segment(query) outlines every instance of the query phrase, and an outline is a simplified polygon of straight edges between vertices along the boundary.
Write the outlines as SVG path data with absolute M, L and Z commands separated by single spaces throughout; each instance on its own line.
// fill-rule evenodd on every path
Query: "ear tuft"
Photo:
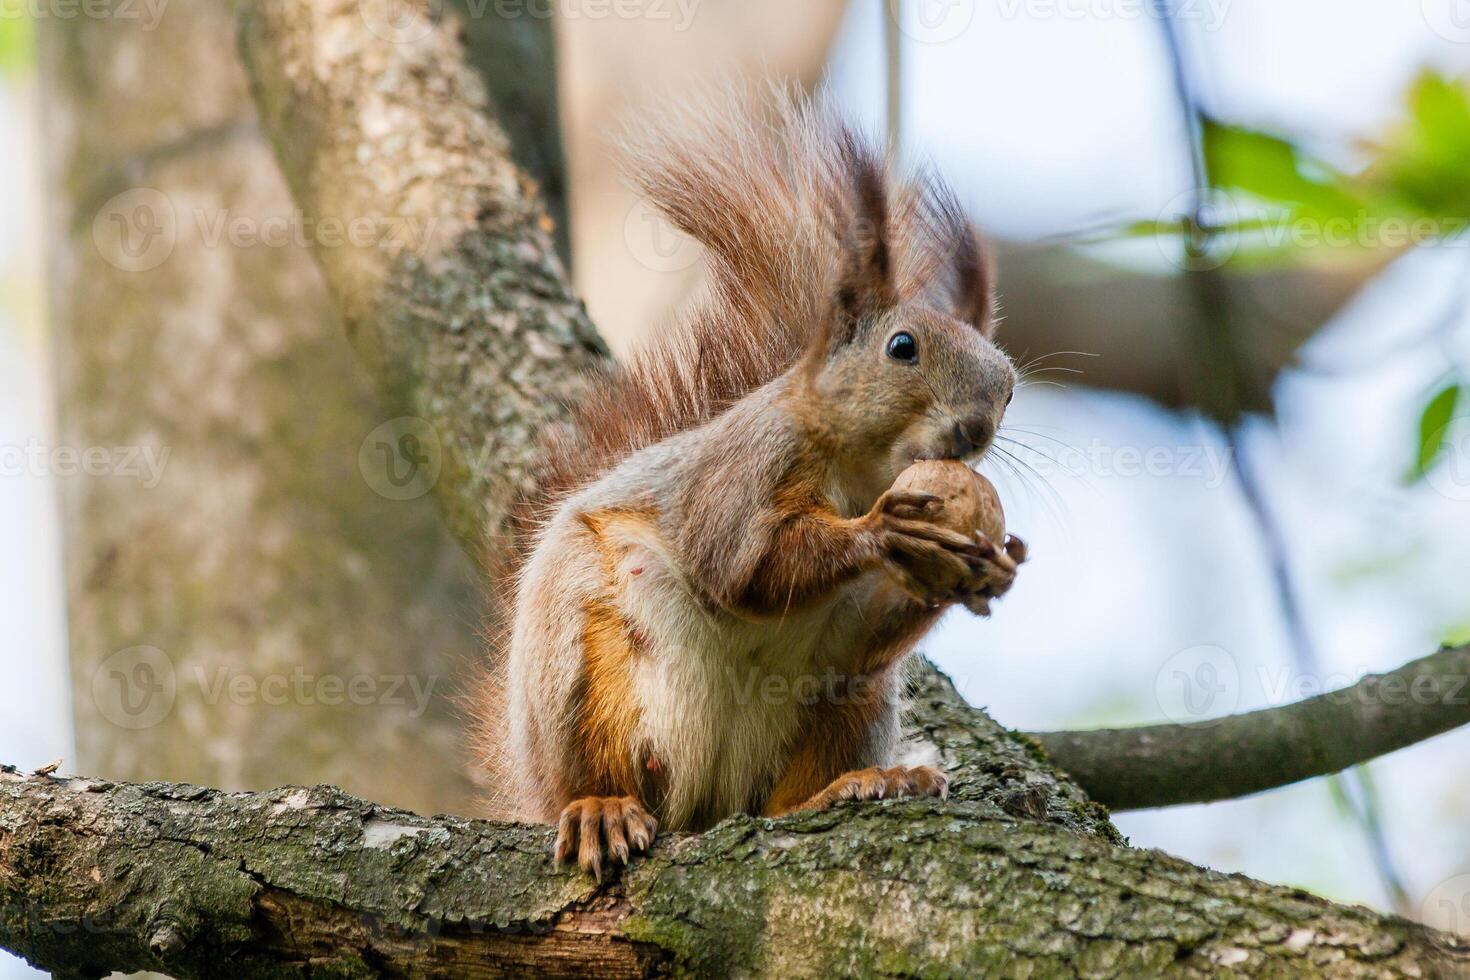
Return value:
M 994 336 L 996 325 L 994 288 L 995 276 L 993 250 L 971 221 L 951 188 L 931 174 L 921 183 L 923 200 L 918 209 L 919 236 L 932 240 L 930 263 L 918 276 L 928 280 L 927 299 L 938 308 L 971 325 L 988 338 Z
M 839 162 L 849 187 L 850 201 L 838 211 L 845 226 L 841 229 L 842 267 L 835 298 L 839 339 L 846 342 L 862 317 L 893 308 L 899 300 L 890 234 L 888 179 L 886 162 L 851 129 L 844 127 L 839 134 Z

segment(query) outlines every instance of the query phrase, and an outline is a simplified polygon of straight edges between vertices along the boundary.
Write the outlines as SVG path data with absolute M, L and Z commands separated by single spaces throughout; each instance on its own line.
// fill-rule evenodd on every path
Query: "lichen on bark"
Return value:
M 757 975 L 1207 977 L 1226 970 L 1241 976 L 1454 977 L 1470 963 L 1447 936 L 1363 909 L 1341 908 L 1304 893 L 1198 869 L 1160 853 L 1134 850 L 1041 821 L 1009 817 L 980 802 L 890 801 L 773 819 L 737 817 L 702 835 L 665 835 L 650 856 L 603 884 L 549 862 L 552 829 L 445 817 L 425 818 L 361 801 L 328 786 L 238 795 L 176 784 L 123 784 L 8 773 L 0 777 L 0 944 L 66 976 L 102 976 L 111 970 L 156 970 L 177 977 L 371 977 Z

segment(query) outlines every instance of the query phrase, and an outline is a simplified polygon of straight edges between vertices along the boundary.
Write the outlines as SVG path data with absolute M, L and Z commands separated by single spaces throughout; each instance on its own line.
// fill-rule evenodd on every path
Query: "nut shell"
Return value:
M 936 524 L 969 536 L 978 531 L 998 546 L 1003 545 L 1006 533 L 1005 516 L 996 489 L 990 481 L 959 460 L 930 460 L 917 462 L 899 475 L 892 490 L 931 493 L 943 499 L 943 508 L 931 518 Z

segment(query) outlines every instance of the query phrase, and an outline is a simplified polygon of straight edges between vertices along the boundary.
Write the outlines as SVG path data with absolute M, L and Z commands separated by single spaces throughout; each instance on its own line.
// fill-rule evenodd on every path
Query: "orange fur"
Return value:
M 804 607 L 831 594 L 834 588 L 878 564 L 879 556 L 863 533 L 868 524 L 862 519 L 842 519 L 823 496 L 813 473 L 797 471 L 777 492 L 771 510 L 780 517 L 771 545 L 752 575 L 736 605 L 755 614 L 781 614 Z
M 641 780 L 632 739 L 638 723 L 637 704 L 631 684 L 630 664 L 640 653 L 628 623 L 609 602 L 598 602 L 587 605 L 583 635 L 585 681 L 577 723 L 578 730 L 575 743 L 578 747 L 582 772 L 572 785 L 573 796 L 627 796 L 639 794 Z
M 808 709 L 806 723 L 793 749 L 788 767 L 764 805 L 763 815 L 776 816 L 796 810 L 820 792 L 839 776 L 860 764 L 861 751 L 875 722 L 884 710 L 891 679 L 885 676 L 849 678 L 837 704 L 825 699 Z

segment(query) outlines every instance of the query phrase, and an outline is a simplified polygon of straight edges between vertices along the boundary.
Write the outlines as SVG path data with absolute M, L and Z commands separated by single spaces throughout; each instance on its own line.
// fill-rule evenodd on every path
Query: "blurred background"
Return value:
M 1197 719 L 1297 700 L 1470 638 L 1470 4 L 1463 0 L 803 0 L 560 0 L 519 5 L 453 0 L 471 38 L 511 15 L 552 27 L 568 177 L 552 194 L 568 210 L 576 277 L 595 320 L 618 351 L 656 330 L 698 283 L 698 254 L 631 197 L 613 167 L 609 136 L 646 107 L 731 75 L 777 75 L 828 88 L 912 165 L 934 162 L 1000 245 L 1004 345 L 1028 371 L 997 449 L 985 463 L 1034 559 L 990 622 L 954 613 L 926 647 L 970 699 L 1013 728 L 1040 730 Z M 0 761 L 126 778 L 186 779 L 240 790 L 319 781 L 421 811 L 472 812 L 478 789 L 466 767 L 454 701 L 477 649 L 474 575 L 423 496 L 386 485 L 361 452 L 386 419 L 345 341 L 312 263 L 313 233 L 296 214 L 250 108 L 227 0 L 0 1 L 0 414 Z M 1470 732 L 1462 730 L 1345 774 L 1235 802 L 1118 816 L 1131 839 L 1206 865 L 1470 929 Z M 166 220 L 141 240 L 115 217 L 141 209 Z M 556 133 L 518 137 L 556 154 Z

